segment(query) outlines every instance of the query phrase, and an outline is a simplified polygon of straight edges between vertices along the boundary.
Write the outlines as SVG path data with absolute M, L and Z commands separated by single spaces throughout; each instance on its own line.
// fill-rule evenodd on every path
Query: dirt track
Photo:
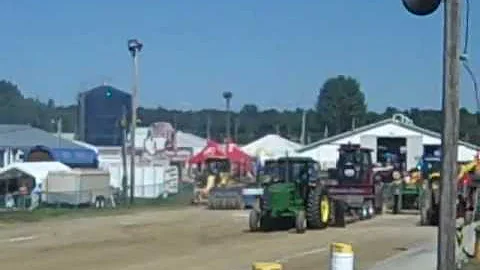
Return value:
M 279 260 L 283 262 L 286 269 L 328 269 L 328 244 L 335 241 L 344 241 L 353 243 L 360 269 L 368 269 L 377 261 L 382 260 L 418 243 L 434 240 L 436 229 L 416 227 L 417 216 L 382 216 L 373 220 L 350 224 L 347 229 L 331 228 L 321 231 L 310 231 L 303 235 L 283 231 L 271 233 L 250 233 L 246 231 L 248 224 L 248 212 L 234 211 L 210 211 L 198 208 L 181 210 L 143 212 L 135 215 L 81 219 L 65 221 L 52 221 L 21 225 L 16 228 L 0 228 L 0 261 L 3 269 L 72 270 L 100 269 L 105 270 L 195 269 L 200 270 L 235 270 L 250 269 L 251 262 Z

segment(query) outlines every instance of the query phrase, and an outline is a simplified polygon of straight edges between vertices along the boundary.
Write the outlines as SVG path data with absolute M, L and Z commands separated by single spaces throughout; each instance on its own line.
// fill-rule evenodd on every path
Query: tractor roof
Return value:
M 223 156 L 209 156 L 211 157 L 207 157 L 205 160 L 205 161 L 216 160 L 230 160 L 227 157 Z
M 307 157 L 282 157 L 277 159 L 277 162 L 288 162 L 286 161 L 293 162 L 317 162 L 311 158 Z
M 374 151 L 372 149 L 364 147 L 360 147 L 362 146 L 358 144 L 341 144 L 339 150 L 340 151 L 354 151 L 358 150 L 372 152 L 370 151 Z
M 436 156 L 426 156 L 422 158 L 424 159 L 422 160 L 427 161 L 441 161 L 441 158 Z

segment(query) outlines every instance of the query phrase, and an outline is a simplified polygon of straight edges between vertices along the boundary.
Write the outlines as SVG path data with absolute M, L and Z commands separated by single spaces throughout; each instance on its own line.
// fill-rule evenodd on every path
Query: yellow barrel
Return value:
M 252 270 L 283 270 L 283 269 L 282 265 L 278 263 L 266 262 L 258 262 L 252 264 Z
M 330 251 L 330 270 L 354 270 L 354 254 L 353 250 L 352 245 L 344 243 L 332 243 Z

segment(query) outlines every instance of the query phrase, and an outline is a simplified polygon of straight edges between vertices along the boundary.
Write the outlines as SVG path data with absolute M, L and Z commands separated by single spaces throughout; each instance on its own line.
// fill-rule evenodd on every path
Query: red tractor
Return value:
M 381 214 L 383 206 L 383 183 L 380 178 L 374 179 L 373 166 L 371 154 L 372 149 L 363 148 L 358 145 L 346 144 L 348 145 L 341 145 L 339 151 L 339 157 L 335 170 L 330 171 L 331 175 L 330 179 L 325 182 L 329 195 L 333 198 L 336 205 L 341 205 L 347 214 L 363 219 L 370 219 L 376 214 Z M 335 223 L 342 223 L 338 221 Z

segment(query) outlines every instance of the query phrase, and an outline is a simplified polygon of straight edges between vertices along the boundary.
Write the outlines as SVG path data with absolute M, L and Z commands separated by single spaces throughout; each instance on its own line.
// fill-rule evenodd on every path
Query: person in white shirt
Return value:
M 42 188 L 41 184 L 37 184 L 33 190 L 32 189 L 31 197 L 31 201 L 30 210 L 32 210 L 38 207 L 39 205 L 41 200 Z

